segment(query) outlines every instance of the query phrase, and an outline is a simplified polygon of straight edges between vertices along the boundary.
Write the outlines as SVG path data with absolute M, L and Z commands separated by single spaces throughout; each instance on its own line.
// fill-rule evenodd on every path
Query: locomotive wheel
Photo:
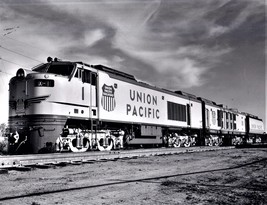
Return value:
M 90 141 L 88 139 L 84 138 L 83 141 L 83 147 L 86 148 L 86 151 L 90 149 Z
M 241 145 L 242 143 L 242 139 L 241 139 L 237 141 L 236 145 Z
M 173 145 L 175 147 L 181 147 L 181 141 L 178 139 L 176 139 Z
M 169 141 L 167 136 L 165 134 L 162 138 L 162 142 L 164 147 L 168 147 L 168 143 L 169 145 L 168 141 Z
M 217 136 L 213 137 L 212 140 L 213 146 L 218 146 L 222 145 L 222 139 Z
M 206 146 L 213 146 L 213 142 L 211 138 L 207 138 L 206 140 L 205 138 L 205 142 Z
M 212 145 L 213 143 L 213 146 L 219 146 L 219 140 L 217 139 L 211 140 L 213 141 Z
M 187 139 L 184 143 L 184 147 L 190 147 L 191 146 L 191 142 L 188 140 Z
M 236 146 L 238 143 L 235 137 L 234 139 L 233 137 L 232 141 L 232 145 Z
M 256 137 L 255 141 L 257 142 L 255 143 L 261 143 L 261 138 L 260 137 Z
M 105 145 L 104 142 L 104 138 L 101 138 L 101 139 L 97 141 L 97 146 L 100 152 L 101 151 L 109 151 L 113 148 L 113 144 L 114 144 L 112 139 L 109 139 L 108 141 L 108 145 Z
M 88 139 L 83 139 L 83 148 L 77 148 L 76 146 L 77 144 L 77 140 L 75 139 L 73 139 L 71 143 L 69 145 L 71 151 L 74 152 L 85 152 L 90 148 L 90 144 Z

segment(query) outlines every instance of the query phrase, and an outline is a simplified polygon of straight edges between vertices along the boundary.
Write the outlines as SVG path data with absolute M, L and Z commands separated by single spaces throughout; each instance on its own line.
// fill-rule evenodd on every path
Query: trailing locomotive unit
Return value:
M 9 125 L 10 129 L 9 146 L 9 151 L 15 153 L 33 153 L 63 151 L 83 152 L 89 150 L 107 150 L 123 148 L 125 146 L 146 145 L 175 146 L 190 146 L 197 143 L 201 145 L 218 145 L 223 138 L 232 140 L 236 136 L 248 136 L 249 131 L 245 129 L 244 121 L 247 115 L 232 111 L 209 101 L 181 91 L 172 92 L 137 81 L 134 76 L 100 65 L 90 65 L 79 62 L 73 62 L 53 60 L 49 56 L 48 63 L 39 65 L 29 72 L 19 68 L 15 76 L 10 80 L 9 97 Z M 252 129 L 254 133 L 261 132 L 263 128 L 256 118 L 245 122 L 257 122 L 256 128 Z
M 222 105 L 218 105 L 214 102 L 203 98 L 197 98 L 202 101 L 203 129 L 203 134 L 205 137 L 205 145 L 211 146 L 215 145 L 215 146 L 224 144 L 227 145 L 236 145 L 242 143 L 242 136 L 246 135 L 245 125 L 245 121 L 246 115 L 242 114 L 235 109 L 229 109 Z
M 262 120 L 257 117 L 257 116 L 246 113 L 241 113 L 244 115 L 246 115 L 246 131 L 247 129 L 246 135 L 244 139 L 246 142 L 251 143 L 267 142 L 267 138 L 265 133 L 264 132 L 264 124 Z

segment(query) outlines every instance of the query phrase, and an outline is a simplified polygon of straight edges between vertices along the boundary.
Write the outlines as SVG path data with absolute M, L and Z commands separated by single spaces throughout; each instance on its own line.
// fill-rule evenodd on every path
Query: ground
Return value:
M 162 156 L 154 156 L 143 158 L 103 162 L 99 162 L 91 164 L 73 165 L 62 167 L 57 167 L 46 169 L 36 169 L 32 171 L 25 172 L 11 171 L 7 174 L 1 174 L 0 204 L 29 204 L 33 205 L 56 204 L 149 204 L 183 204 L 233 204 L 237 205 L 254 204 L 267 204 L 267 148 L 254 148 L 252 149 L 234 149 L 194 153 L 190 153 Z

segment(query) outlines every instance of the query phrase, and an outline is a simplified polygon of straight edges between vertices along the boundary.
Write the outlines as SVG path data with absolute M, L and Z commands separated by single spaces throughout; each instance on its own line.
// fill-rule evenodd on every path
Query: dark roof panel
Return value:
M 197 96 L 193 95 L 194 94 L 187 93 L 183 91 L 175 91 L 176 94 L 179 94 L 193 99 L 197 99 Z
M 115 75 L 127 78 L 133 80 L 137 81 L 136 80 L 135 77 L 133 75 L 125 73 L 126 72 L 119 71 L 112 68 L 107 67 L 102 65 L 92 65 L 92 67 L 105 72 Z

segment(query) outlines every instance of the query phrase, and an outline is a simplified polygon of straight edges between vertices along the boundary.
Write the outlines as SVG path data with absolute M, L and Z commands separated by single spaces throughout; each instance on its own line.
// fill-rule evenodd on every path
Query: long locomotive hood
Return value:
M 140 123 L 144 123 L 158 125 L 163 125 L 173 127 L 188 127 L 201 128 L 201 104 L 199 100 L 189 98 L 158 88 L 139 82 L 133 79 L 127 79 L 112 75 L 109 75 L 105 73 L 99 72 L 99 111 L 100 120 L 105 120 L 112 121 L 116 118 L 123 122 Z M 191 116 L 190 118 L 187 109 L 190 109 Z

